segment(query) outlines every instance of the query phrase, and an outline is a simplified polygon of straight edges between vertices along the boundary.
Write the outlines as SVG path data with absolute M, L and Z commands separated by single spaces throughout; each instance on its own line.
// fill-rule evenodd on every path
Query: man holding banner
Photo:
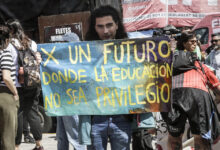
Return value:
M 91 131 L 92 145 L 87 147 L 88 149 L 95 150 L 104 150 L 107 146 L 108 138 L 110 139 L 111 149 L 118 150 L 130 150 L 130 143 L 132 130 L 131 127 L 136 128 L 138 126 L 145 128 L 145 133 L 147 128 L 154 128 L 155 125 L 152 113 L 148 113 L 143 117 L 148 122 L 144 125 L 136 120 L 132 123 L 133 115 L 116 115 L 106 116 L 102 115 L 102 116 L 95 115 L 91 117 L 92 128 Z M 118 13 L 115 9 L 110 6 L 102 6 L 94 11 L 91 15 L 90 26 L 89 30 L 86 36 L 86 40 L 102 40 L 123 39 L 128 38 L 121 20 Z M 137 144 L 141 142 L 137 142 L 140 138 L 133 140 L 136 141 L 133 146 L 133 149 L 136 150 L 136 149 L 141 150 L 141 145 Z M 149 147 L 152 148 L 151 143 L 151 139 L 146 149 L 150 150 Z M 132 137 L 136 138 L 137 136 Z M 135 130 L 136 132 L 139 130 Z M 138 120 L 141 121 L 143 120 Z
M 87 149 L 94 150 L 105 150 L 107 147 L 108 138 L 110 138 L 111 148 L 113 150 L 129 150 L 130 143 L 131 137 L 131 115 L 113 115 L 109 116 L 99 115 L 95 115 L 91 117 L 91 135 L 92 145 L 87 147 L 89 148 Z M 86 40 L 103 40 L 118 39 L 122 39 L 127 38 L 127 34 L 124 29 L 124 27 L 117 11 L 113 8 L 109 6 L 102 6 L 94 11 L 91 15 L 90 26 L 86 36 Z
M 84 145 L 80 145 L 79 143 L 78 134 L 78 130 L 79 120 L 78 115 L 74 115 L 72 116 L 57 116 L 57 126 L 56 130 L 57 146 L 57 150 L 69 150 L 69 142 L 74 148 L 74 150 L 86 150 L 86 146 Z M 63 40 L 60 42 L 73 42 L 80 41 L 78 35 L 73 32 L 69 32 L 65 34 L 64 34 L 61 40 Z
M 39 44 L 39 48 L 42 52 L 41 77 L 41 82 L 45 109 L 48 115 L 55 116 L 63 116 L 80 115 L 79 136 L 80 143 L 84 145 L 90 145 L 87 149 L 102 150 L 106 149 L 108 140 L 110 138 L 111 150 L 129 150 L 132 130 L 131 127 L 133 116 L 132 114 L 151 114 L 146 117 L 136 117 L 136 126 L 145 128 L 150 128 L 154 127 L 154 120 L 151 113 L 146 112 L 169 111 L 172 71 L 171 62 L 172 64 L 172 54 L 169 48 L 169 42 L 167 37 L 163 37 L 134 39 L 127 39 L 127 35 L 125 31 L 118 13 L 115 9 L 109 6 L 102 6 L 91 13 L 90 28 L 86 37 L 87 41 L 70 43 Z M 146 121 L 143 125 L 142 118 Z

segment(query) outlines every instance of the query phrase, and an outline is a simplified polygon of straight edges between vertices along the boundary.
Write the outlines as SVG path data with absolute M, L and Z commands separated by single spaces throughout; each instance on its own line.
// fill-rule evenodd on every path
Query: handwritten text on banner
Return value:
M 41 65 L 41 80 L 44 101 L 44 105 L 48 115 L 54 115 L 58 116 L 63 115 L 68 115 L 79 114 L 83 115 L 87 114 L 91 115 L 122 114 L 139 113 L 155 111 L 168 111 L 170 106 L 171 79 L 172 73 L 172 69 L 171 65 L 172 59 L 172 54 L 168 45 L 168 38 L 164 37 L 156 37 L 158 38 L 138 39 L 133 39 L 101 41 L 90 41 L 70 43 L 39 44 L 38 49 L 41 53 L 43 61 Z

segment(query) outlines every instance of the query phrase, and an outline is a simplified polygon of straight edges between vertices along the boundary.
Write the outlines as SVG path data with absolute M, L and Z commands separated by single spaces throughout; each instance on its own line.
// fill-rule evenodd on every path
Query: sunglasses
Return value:
M 217 43 L 220 39 L 216 40 L 211 40 L 211 44 L 212 43 L 216 42 Z
M 190 40 L 188 41 L 192 44 L 197 43 L 197 40 Z

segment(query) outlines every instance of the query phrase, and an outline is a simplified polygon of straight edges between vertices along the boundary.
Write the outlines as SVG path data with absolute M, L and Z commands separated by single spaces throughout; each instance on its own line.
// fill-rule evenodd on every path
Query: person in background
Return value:
M 220 81 L 220 33 L 216 33 L 218 34 L 213 34 L 212 37 L 213 40 L 212 41 L 213 45 L 214 44 L 213 48 L 207 57 L 205 61 L 205 65 L 206 64 L 213 68 L 215 71 L 217 77 Z M 220 103 L 220 95 L 215 95 L 216 97 L 215 96 L 215 101 L 218 103 Z
M 56 131 L 57 145 L 57 149 L 60 150 L 69 150 L 69 143 L 73 146 L 75 150 L 86 150 L 86 146 L 84 145 L 79 144 L 78 133 L 79 119 L 78 115 L 74 115 L 72 116 L 58 116 L 57 119 L 57 127 Z M 64 34 L 60 42 L 73 42 L 80 41 L 78 35 L 72 32 L 70 32 L 65 34 Z
M 0 149 L 3 150 L 15 150 L 15 144 L 14 140 L 16 135 L 17 125 L 17 112 L 19 105 L 19 99 L 18 92 L 15 85 L 16 81 L 16 71 L 12 56 L 11 51 L 7 49 L 7 48 L 9 44 L 9 34 L 10 36 L 9 28 L 4 25 L 0 25 Z
M 195 61 L 194 65 L 198 68 L 197 69 L 193 69 L 173 75 L 172 86 L 172 108 L 170 112 L 166 113 L 161 113 L 168 127 L 169 136 L 168 137 L 168 149 L 171 150 L 178 149 L 182 149 L 182 136 L 184 132 L 186 120 L 188 119 L 190 126 L 191 132 L 194 138 L 194 148 L 200 150 L 211 150 L 211 142 L 215 143 L 219 139 L 220 133 L 219 120 L 217 111 L 214 103 L 210 97 L 207 86 L 220 92 L 220 82 L 214 74 L 206 65 L 202 64 L 198 61 Z M 195 34 L 192 32 L 183 32 L 177 44 L 177 47 L 179 51 L 185 51 L 194 52 L 195 48 L 197 45 L 197 40 Z M 175 56 L 178 52 L 177 50 L 174 54 L 174 59 L 173 64 L 177 63 L 178 59 L 175 59 Z
M 220 37 L 219 38 L 219 33 L 214 33 L 216 34 L 212 34 L 211 37 L 212 37 L 211 44 L 205 51 L 207 54 L 208 56 L 209 54 L 215 47 L 219 41 Z
M 199 43 L 200 45 L 200 42 L 198 38 L 196 36 L 197 40 L 197 44 L 193 52 L 196 53 L 197 56 L 199 60 L 204 60 L 203 54 L 204 55 L 203 53 L 202 55 L 201 49 Z M 182 28 L 181 34 L 184 33 L 192 32 L 192 31 L 191 27 L 186 26 Z
M 79 120 L 78 115 L 74 115 L 72 116 L 61 116 L 57 117 L 57 128 L 56 132 L 57 142 L 57 149 L 60 150 L 69 150 L 69 143 L 73 146 L 75 150 L 86 150 L 86 146 L 84 145 L 79 144 L 78 133 Z
M 23 129 L 23 116 L 27 117 L 26 118 L 29 123 L 31 132 L 32 133 L 35 140 L 36 145 L 34 149 L 32 150 L 42 150 L 44 149 L 41 143 L 42 137 L 42 130 L 40 122 L 40 118 L 38 114 L 38 98 L 40 90 L 38 87 L 30 88 L 31 89 L 22 87 L 21 83 L 17 82 L 18 91 L 20 99 L 20 107 L 18 113 L 18 127 L 16 139 L 15 141 L 16 145 L 16 149 L 19 149 L 19 145 L 21 144 Z M 19 68 L 18 61 L 18 50 L 25 50 L 26 48 L 30 48 L 33 52 L 34 50 L 37 60 L 37 62 L 40 63 L 41 59 L 40 55 L 37 51 L 37 46 L 35 42 L 26 36 L 20 23 L 18 20 L 8 20 L 6 24 L 7 24 L 10 30 L 11 34 L 11 44 L 13 45 L 12 50 L 12 54 L 14 55 L 16 62 L 15 60 L 16 70 L 21 72 L 21 68 Z
M 200 58 L 201 62 L 203 62 L 204 63 L 207 56 L 205 51 L 202 51 L 201 47 L 201 43 L 200 40 L 197 40 L 197 44 L 201 54 L 201 60 Z
M 213 37 L 215 40 L 213 42 L 215 46 L 213 46 L 213 48 L 207 57 L 205 61 L 206 64 L 214 68 L 216 72 L 216 75 L 220 81 L 220 33 L 217 34 L 213 35 Z
M 165 35 L 169 37 L 170 41 L 170 46 L 172 52 L 173 50 L 173 53 L 176 49 L 176 45 L 178 36 L 180 33 L 180 31 L 175 27 L 171 25 L 167 25 L 167 26 L 163 28 L 163 35 Z
M 29 124 L 25 116 L 23 118 L 23 128 L 24 142 L 27 143 L 33 143 L 34 145 L 35 141 L 31 135 L 30 134 Z
M 148 113 L 138 114 L 134 115 L 134 117 L 132 123 L 132 132 L 133 130 L 132 137 L 132 150 L 153 150 L 153 146 L 154 147 L 152 143 L 153 139 L 153 135 L 155 135 L 156 131 L 156 124 L 152 113 L 150 112 Z

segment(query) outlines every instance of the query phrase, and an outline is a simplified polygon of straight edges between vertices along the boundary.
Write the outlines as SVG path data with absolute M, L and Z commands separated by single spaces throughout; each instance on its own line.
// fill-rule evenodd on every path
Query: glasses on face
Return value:
M 189 40 L 189 43 L 193 44 L 197 43 L 197 40 Z
M 220 39 L 216 40 L 211 40 L 211 43 L 215 43 L 213 42 L 217 43 Z

